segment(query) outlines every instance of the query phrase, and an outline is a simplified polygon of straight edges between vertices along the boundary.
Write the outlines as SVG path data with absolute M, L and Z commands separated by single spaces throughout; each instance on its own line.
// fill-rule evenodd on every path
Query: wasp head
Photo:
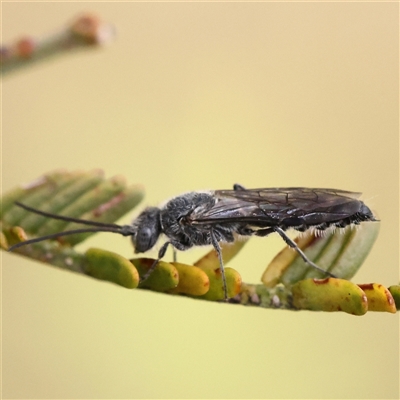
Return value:
M 155 207 L 149 207 L 142 212 L 136 219 L 133 223 L 133 227 L 136 228 L 136 232 L 131 237 L 132 242 L 135 249 L 135 253 L 142 253 L 147 251 L 151 249 L 155 244 L 158 238 L 162 231 L 160 220 L 160 209 Z

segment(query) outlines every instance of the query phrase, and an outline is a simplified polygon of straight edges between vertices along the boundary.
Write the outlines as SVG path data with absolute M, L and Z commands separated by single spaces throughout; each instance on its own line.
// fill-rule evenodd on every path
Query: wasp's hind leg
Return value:
M 270 228 L 272 229 L 279 234 L 289 247 L 293 248 L 301 257 L 304 261 L 304 262 L 308 264 L 317 270 L 331 277 L 336 278 L 336 276 L 327 271 L 324 270 L 318 266 L 310 260 L 308 258 L 305 254 L 297 245 L 294 241 L 287 236 L 283 229 L 282 229 L 278 227 L 273 227 L 275 228 Z

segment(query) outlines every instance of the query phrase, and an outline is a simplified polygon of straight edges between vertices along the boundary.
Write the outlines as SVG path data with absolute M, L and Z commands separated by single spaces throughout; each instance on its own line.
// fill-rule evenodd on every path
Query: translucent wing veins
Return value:
M 359 213 L 367 207 L 358 199 L 361 194 L 335 189 L 315 189 L 290 187 L 288 188 L 274 188 L 243 190 L 219 190 L 214 192 L 216 202 L 213 207 L 199 214 L 193 213 L 190 218 L 193 224 L 233 223 L 237 222 L 253 224 L 262 227 L 274 226 L 293 227 L 300 225 L 309 226 L 332 223 L 350 218 L 357 219 Z

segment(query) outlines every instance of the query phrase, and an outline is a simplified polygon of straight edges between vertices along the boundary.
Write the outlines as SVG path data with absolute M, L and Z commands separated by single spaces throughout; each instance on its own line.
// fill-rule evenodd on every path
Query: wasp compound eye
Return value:
M 154 239 L 154 235 L 152 234 L 152 230 L 148 227 L 144 227 L 140 229 L 139 229 L 136 236 L 135 251 L 135 253 L 140 253 L 145 252 L 151 248 L 155 243 Z

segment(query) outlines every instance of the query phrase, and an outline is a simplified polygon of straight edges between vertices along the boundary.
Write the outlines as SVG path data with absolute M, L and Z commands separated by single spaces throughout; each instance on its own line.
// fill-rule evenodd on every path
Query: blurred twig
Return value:
M 90 14 L 86 14 L 78 17 L 65 28 L 47 37 L 41 38 L 35 38 L 31 36 L 25 36 L 21 37 L 12 44 L 2 46 L 1 51 L 1 68 L 2 74 L 10 73 L 31 65 L 39 61 L 43 61 L 51 57 L 64 54 L 69 53 L 73 50 L 97 47 L 106 43 L 112 40 L 114 36 L 114 28 L 110 24 L 102 22 L 98 17 Z

